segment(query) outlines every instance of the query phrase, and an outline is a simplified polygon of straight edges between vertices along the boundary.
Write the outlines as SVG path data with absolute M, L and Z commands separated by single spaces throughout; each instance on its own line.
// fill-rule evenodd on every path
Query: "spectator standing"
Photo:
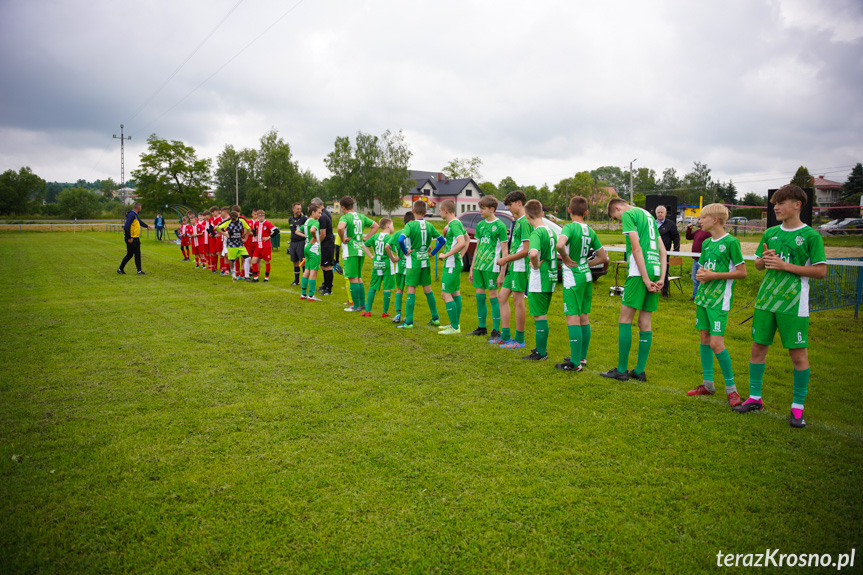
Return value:
M 156 236 L 157 241 L 162 241 L 164 236 L 164 229 L 165 225 L 163 216 L 161 212 L 158 212 L 154 221 Z
M 658 206 L 655 211 L 657 227 L 660 237 L 665 247 L 666 252 L 671 251 L 673 245 L 673 251 L 679 251 L 680 245 L 680 237 L 676 222 L 667 219 L 667 209 L 663 206 Z M 666 298 L 669 294 L 668 267 L 666 265 L 666 273 L 662 287 L 662 291 L 661 295 Z
M 693 241 L 691 249 L 692 253 L 700 253 L 702 250 L 702 245 L 705 239 L 711 237 L 711 234 L 703 230 L 699 221 L 697 225 L 697 229 L 694 229 L 692 224 L 689 224 L 686 229 L 685 238 Z M 700 283 L 697 278 L 697 273 L 700 266 L 698 262 L 699 256 L 693 256 L 692 272 L 693 288 L 693 294 L 689 301 L 693 301 L 697 293 Z

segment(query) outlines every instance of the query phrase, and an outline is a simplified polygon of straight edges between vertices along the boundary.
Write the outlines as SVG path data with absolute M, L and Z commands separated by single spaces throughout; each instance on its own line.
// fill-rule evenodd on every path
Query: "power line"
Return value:
M 166 79 L 141 105 L 127 121 L 127 123 L 136 117 L 152 100 L 176 75 L 184 66 L 200 49 L 221 26 L 244 0 L 239 0 L 198 45 L 179 65 Z
M 166 115 L 199 89 L 244 52 L 271 29 L 302 4 L 306 0 L 300 0 L 291 7 L 241 49 L 230 58 L 222 65 L 173 105 L 167 109 L 161 114 L 146 125 L 145 129 Z

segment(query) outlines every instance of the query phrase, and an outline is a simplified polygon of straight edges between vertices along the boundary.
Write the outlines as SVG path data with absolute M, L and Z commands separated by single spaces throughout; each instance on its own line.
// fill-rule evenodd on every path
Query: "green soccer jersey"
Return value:
M 363 243 L 364 227 L 371 227 L 374 223 L 371 219 L 364 215 L 355 212 L 351 212 L 343 215 L 341 221 L 345 221 L 345 234 L 347 241 L 342 243 L 342 257 L 364 256 Z
M 630 232 L 637 232 L 648 275 L 653 280 L 659 279 L 661 271 L 661 264 L 657 240 L 658 233 L 656 221 L 652 215 L 642 208 L 633 207 L 622 214 L 622 231 L 626 237 L 626 251 L 629 263 L 628 277 L 640 277 L 641 275 L 634 257 L 632 257 L 632 250 Z
M 562 271 L 564 288 L 576 287 L 592 281 L 592 275 L 587 260 L 591 249 L 598 250 L 602 248 L 595 231 L 586 224 L 578 222 L 571 222 L 563 227 L 560 236 L 567 238 L 566 246 L 568 255 L 577 264 L 575 268 L 569 268 L 564 266 Z
M 398 264 L 394 264 L 393 273 L 405 274 L 405 267 L 406 255 L 402 252 L 398 241 L 400 236 L 403 234 L 404 230 L 395 232 L 392 236 L 388 238 L 387 242 L 393 254 L 399 258 Z
M 302 226 L 302 230 L 306 237 L 305 244 L 310 245 L 314 240 L 314 253 L 319 253 L 319 243 L 320 231 L 319 220 L 309 218 Z
M 466 234 L 465 228 L 459 219 L 454 219 L 447 224 L 446 239 L 446 243 L 443 249 L 443 253 L 448 253 L 455 244 L 458 238 Z M 443 267 L 451 269 L 462 266 L 462 262 L 460 253 L 455 253 L 446 259 Z
M 475 238 L 477 241 L 474 257 L 472 265 L 474 270 L 483 271 L 500 272 L 500 267 L 496 262 L 501 256 L 501 247 L 503 243 L 507 241 L 507 229 L 505 224 L 499 219 L 496 218 L 490 221 L 483 219 L 477 225 L 475 231 Z
M 405 265 L 406 269 L 422 268 L 429 267 L 429 255 L 428 250 L 433 240 L 440 236 L 440 233 L 435 229 L 433 225 L 423 219 L 418 219 L 408 223 L 402 233 L 406 238 L 405 242 L 406 246 L 411 252 L 405 261 Z
M 767 269 L 756 298 L 755 308 L 770 312 L 801 317 L 809 317 L 809 296 L 810 278 L 784 271 Z M 768 228 L 763 235 L 755 254 L 758 258 L 763 255 L 765 244 L 786 262 L 801 266 L 808 266 L 826 263 L 823 241 L 819 233 L 807 225 L 790 230 L 781 225 Z
M 535 269 L 531 266 L 529 278 L 529 292 L 554 292 L 557 280 L 557 260 L 556 253 L 557 233 L 545 226 L 541 226 L 534 229 L 530 235 L 529 246 L 531 252 L 535 250 L 539 251 L 540 269 Z
M 701 254 L 698 261 L 700 266 L 707 270 L 722 273 L 733 271 L 739 266 L 745 265 L 739 241 L 728 233 L 718 239 L 708 238 L 703 242 Z M 730 311 L 733 304 L 734 280 L 717 279 L 707 282 L 701 282 L 695 300 L 695 304 L 702 307 L 726 311 Z
M 384 270 L 385 274 L 390 274 L 390 261 L 385 249 L 389 239 L 389 235 L 384 232 L 378 232 L 365 241 L 365 246 L 372 248 L 374 256 L 373 263 L 373 270 Z
M 521 250 L 523 241 L 529 241 L 533 229 L 525 216 L 523 216 L 515 221 L 512 230 L 510 246 L 510 253 L 513 254 Z M 527 264 L 528 258 L 527 257 L 511 262 L 510 269 L 515 272 L 523 272 L 527 271 Z

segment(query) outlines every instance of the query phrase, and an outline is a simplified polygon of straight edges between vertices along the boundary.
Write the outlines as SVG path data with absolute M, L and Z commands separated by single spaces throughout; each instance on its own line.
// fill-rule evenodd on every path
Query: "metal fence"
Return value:
M 822 280 L 813 280 L 810 289 L 810 311 L 820 311 L 855 305 L 855 313 L 853 317 L 857 318 L 863 294 L 863 267 L 859 267 L 828 264 L 827 277 Z M 850 258 L 830 258 L 834 260 L 863 262 L 863 257 L 852 257 Z

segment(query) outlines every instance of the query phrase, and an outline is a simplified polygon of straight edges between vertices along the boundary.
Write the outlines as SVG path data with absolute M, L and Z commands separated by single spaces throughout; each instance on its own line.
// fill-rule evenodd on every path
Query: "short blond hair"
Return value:
M 700 216 L 708 216 L 715 217 L 721 225 L 725 224 L 729 218 L 729 214 L 728 210 L 724 205 L 717 203 L 713 203 L 705 206 L 701 209 Z

